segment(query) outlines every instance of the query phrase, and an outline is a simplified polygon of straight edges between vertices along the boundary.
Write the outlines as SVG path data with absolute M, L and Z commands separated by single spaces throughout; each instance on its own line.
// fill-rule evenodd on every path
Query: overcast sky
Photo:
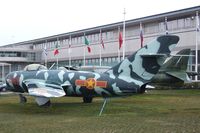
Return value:
M 138 18 L 147 16 L 186 8 L 200 5 L 200 0 L 0 0 L 0 45 L 4 45 L 18 42 L 25 41 L 48 36 L 69 32 L 98 26 L 113 23 L 118 22 L 123 20 L 123 13 L 124 7 L 126 10 L 126 20 Z

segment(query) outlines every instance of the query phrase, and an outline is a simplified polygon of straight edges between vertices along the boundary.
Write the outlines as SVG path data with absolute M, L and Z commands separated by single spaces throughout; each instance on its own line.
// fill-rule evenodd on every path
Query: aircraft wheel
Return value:
M 91 103 L 93 98 L 94 97 L 83 97 L 83 103 Z
M 48 102 L 40 106 L 41 107 L 50 107 L 51 105 L 50 99 Z
M 27 102 L 27 98 L 21 94 L 19 94 L 20 102 L 21 103 L 26 103 Z

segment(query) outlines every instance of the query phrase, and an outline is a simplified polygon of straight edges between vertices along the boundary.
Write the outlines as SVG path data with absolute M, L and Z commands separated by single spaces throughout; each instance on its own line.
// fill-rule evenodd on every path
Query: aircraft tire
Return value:
M 83 103 L 92 103 L 93 97 L 83 97 Z
M 21 103 L 26 103 L 27 102 L 27 98 L 21 94 L 19 94 L 20 102 Z
M 50 99 L 49 101 L 39 107 L 50 107 L 51 105 Z

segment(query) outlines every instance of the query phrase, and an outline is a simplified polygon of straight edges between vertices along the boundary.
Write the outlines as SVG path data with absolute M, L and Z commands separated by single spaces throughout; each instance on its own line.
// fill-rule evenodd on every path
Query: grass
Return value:
M 52 106 L 48 108 L 42 108 L 37 106 L 33 97 L 28 97 L 28 103 L 24 104 L 19 104 L 19 100 L 17 96 L 13 95 L 4 95 L 0 96 L 0 132 L 5 133 L 12 133 L 16 132 L 25 133 L 36 133 L 40 132 L 53 133 L 57 132 L 62 133 L 131 133 L 135 132 L 140 133 L 147 133 L 163 132 L 161 133 L 182 132 L 188 133 L 191 132 L 200 132 L 200 90 L 154 90 L 142 95 L 138 95 L 124 98 L 114 98 L 109 100 L 101 117 L 98 116 L 103 100 L 100 98 L 95 98 L 92 104 L 83 104 L 81 98 L 77 98 L 65 97 L 52 99 Z

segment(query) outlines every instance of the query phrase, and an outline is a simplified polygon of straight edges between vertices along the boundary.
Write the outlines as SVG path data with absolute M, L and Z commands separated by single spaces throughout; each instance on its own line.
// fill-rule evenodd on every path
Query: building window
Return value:
M 179 29 L 183 29 L 185 27 L 184 23 L 185 25 L 184 20 L 185 19 L 178 19 L 177 22 L 177 28 Z
M 81 38 L 79 37 L 77 37 L 77 44 L 80 44 L 81 40 Z
M 143 28 L 145 32 L 145 33 L 150 34 L 150 33 L 154 33 L 158 32 L 158 25 L 155 21 L 155 23 L 151 23 L 145 24 L 145 28 Z M 139 31 L 139 30 L 138 29 L 138 31 Z
M 159 30 L 160 32 L 164 32 L 165 30 L 165 26 L 164 22 L 160 22 L 162 23 L 159 23 Z
M 99 41 L 99 35 L 101 34 L 95 34 L 95 40 L 96 42 Z
M 128 37 L 139 36 L 140 32 L 139 26 L 136 26 L 132 27 L 128 27 L 126 31 L 126 36 Z M 144 30 L 144 27 L 143 28 Z M 117 35 L 117 37 L 118 37 L 118 36 Z
M 97 57 L 96 62 L 97 66 L 99 63 L 100 58 L 99 60 Z
M 178 28 L 178 21 L 176 20 L 171 21 L 168 23 L 170 24 L 169 27 L 170 25 L 169 29 L 173 30 L 177 30 Z
M 107 39 L 110 40 L 114 39 L 113 38 L 113 33 L 114 32 L 111 31 L 107 32 L 106 36 L 107 34 Z
M 185 18 L 185 28 L 190 28 L 195 26 L 194 20 L 196 20 L 189 17 L 187 18 Z
M 71 42 L 74 46 L 75 43 L 74 38 L 71 38 Z

